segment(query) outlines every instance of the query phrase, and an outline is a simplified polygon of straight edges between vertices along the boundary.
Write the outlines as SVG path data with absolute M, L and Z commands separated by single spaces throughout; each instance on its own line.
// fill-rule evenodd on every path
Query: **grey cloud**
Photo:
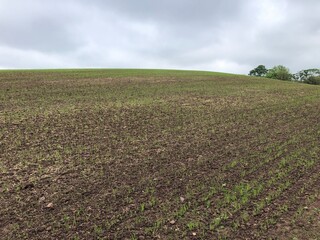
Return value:
M 17 1 L 17 4 L 8 1 L 4 1 L 3 6 L 4 10 L 0 17 L 0 28 L 1 32 L 0 43 L 1 45 L 20 49 L 33 50 L 35 49 L 42 52 L 64 52 L 71 51 L 78 46 L 82 42 L 73 35 L 73 27 L 80 19 L 71 11 L 66 11 L 61 4 L 47 3 L 43 1 L 31 1 L 33 4 L 29 2 Z M 71 10 L 70 6 L 67 6 L 67 10 Z
M 170 23 L 171 25 L 184 24 L 190 24 L 192 25 L 200 23 L 207 24 L 212 24 L 212 20 L 227 20 L 229 16 L 237 16 L 241 14 L 241 11 L 244 1 L 234 1 L 228 0 L 220 1 L 204 0 L 200 1 L 188 0 L 174 0 L 176 1 L 168 0 L 157 1 L 147 0 L 134 1 L 122 0 L 115 1 L 109 0 L 104 1 L 102 0 L 95 1 L 82 1 L 94 7 L 98 2 L 101 10 L 105 9 L 109 11 L 111 10 L 122 15 L 124 14 L 128 17 L 141 21 L 160 21 L 164 23 Z
M 165 0 L 161 1 L 145 0 L 136 1 L 122 0 L 115 1 L 107 0 L 66 0 L 48 1 L 32 0 L 28 1 L 16 0 L 2 0 L 0 7 L 0 66 L 4 68 L 108 67 L 169 68 L 196 69 L 245 73 L 258 64 L 265 64 L 268 68 L 278 64 L 287 65 L 293 72 L 303 68 L 318 67 L 320 40 L 320 14 L 320 2 L 313 0 L 298 1 L 280 0 L 263 0 L 259 1 L 247 0 L 234 1 L 230 0 L 219 1 L 207 0 L 196 1 L 192 0 Z

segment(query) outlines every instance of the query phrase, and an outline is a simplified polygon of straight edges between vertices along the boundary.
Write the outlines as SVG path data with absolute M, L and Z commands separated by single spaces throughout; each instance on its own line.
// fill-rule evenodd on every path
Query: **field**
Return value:
M 320 87 L 311 85 L 220 73 L 188 71 L 150 70 L 110 70 L 48 70 L 26 71 L 0 71 L 0 239 L 248 239 L 320 239 Z

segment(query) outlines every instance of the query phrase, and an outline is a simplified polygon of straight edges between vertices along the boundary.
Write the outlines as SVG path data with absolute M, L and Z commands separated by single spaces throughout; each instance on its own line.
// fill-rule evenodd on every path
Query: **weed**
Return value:
M 192 231 L 198 228 L 200 224 L 199 223 L 198 221 L 191 221 L 187 223 L 187 228 L 188 226 L 189 231 Z

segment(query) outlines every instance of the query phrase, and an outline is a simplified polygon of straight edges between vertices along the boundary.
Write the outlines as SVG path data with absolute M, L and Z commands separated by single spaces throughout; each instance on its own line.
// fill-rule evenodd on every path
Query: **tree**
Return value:
M 269 72 L 266 74 L 267 79 L 268 78 L 283 80 L 291 80 L 292 76 L 289 69 L 284 66 L 280 65 L 276 66 L 271 69 L 267 71 Z
M 312 76 L 310 77 L 304 81 L 303 82 L 308 84 L 319 85 L 320 85 L 320 76 Z
M 320 69 L 305 69 L 307 70 L 302 70 L 295 74 L 294 75 L 294 80 L 304 82 L 308 80 L 309 78 L 314 77 L 319 77 L 320 75 Z
M 263 77 L 266 76 L 267 72 L 268 74 L 268 71 L 264 65 L 259 65 L 259 66 L 250 71 L 249 74 L 251 76 Z

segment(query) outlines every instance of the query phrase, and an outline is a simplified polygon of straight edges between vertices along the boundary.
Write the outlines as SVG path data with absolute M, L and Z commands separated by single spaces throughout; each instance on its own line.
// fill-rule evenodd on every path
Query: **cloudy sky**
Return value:
M 292 72 L 307 68 L 320 68 L 320 0 L 160 0 L 51 0 L 0 0 L 0 68 L 148 68 L 193 69 L 228 72 L 247 74 L 250 69 L 262 64 L 269 68 L 281 64 L 289 67 Z

